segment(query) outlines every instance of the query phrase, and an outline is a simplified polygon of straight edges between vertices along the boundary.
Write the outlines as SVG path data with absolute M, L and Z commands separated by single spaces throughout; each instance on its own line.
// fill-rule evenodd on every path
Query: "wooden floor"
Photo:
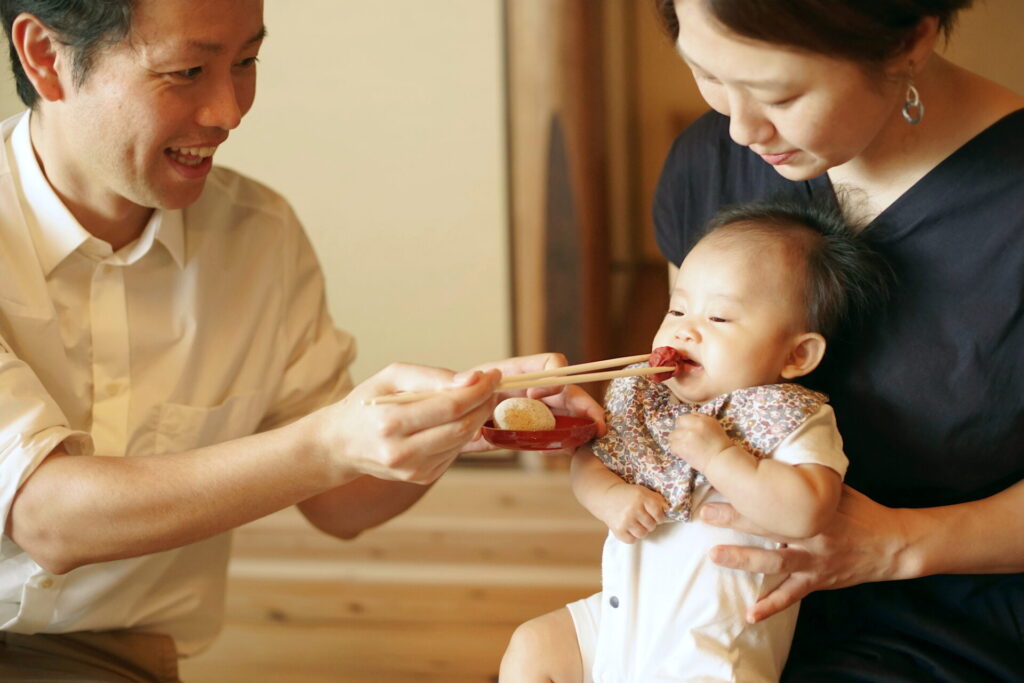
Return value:
M 236 532 L 228 595 L 228 618 L 224 632 L 211 649 L 181 664 L 185 683 L 402 683 L 416 681 L 481 683 L 495 680 L 502 652 L 516 624 L 598 590 L 600 579 L 599 562 L 605 529 L 578 506 L 571 494 L 566 471 L 456 466 L 408 513 L 352 542 L 338 541 L 314 530 L 293 510 L 282 511 Z

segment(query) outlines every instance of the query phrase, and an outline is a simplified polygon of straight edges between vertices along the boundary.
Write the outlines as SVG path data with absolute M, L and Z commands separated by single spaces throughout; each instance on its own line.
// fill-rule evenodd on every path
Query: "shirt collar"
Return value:
M 17 124 L 10 137 L 11 153 L 20 181 L 24 212 L 31 235 L 43 269 L 47 276 L 70 254 L 80 249 L 88 256 L 97 260 L 107 260 L 122 265 L 129 265 L 146 255 L 156 240 L 163 244 L 179 268 L 184 267 L 185 255 L 184 229 L 181 210 L 155 210 L 139 238 L 123 248 L 112 258 L 109 244 L 93 236 L 82 227 L 56 194 L 40 167 L 31 142 L 30 125 L 31 109 Z

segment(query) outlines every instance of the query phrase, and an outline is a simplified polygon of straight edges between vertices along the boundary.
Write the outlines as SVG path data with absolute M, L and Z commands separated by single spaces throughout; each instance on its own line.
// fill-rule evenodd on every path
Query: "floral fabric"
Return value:
M 759 458 L 768 457 L 782 441 L 820 408 L 827 400 L 826 396 L 796 384 L 786 383 L 745 388 L 723 395 L 703 404 L 691 404 L 677 401 L 667 387 L 641 376 L 614 379 L 606 395 L 608 433 L 591 444 L 593 452 L 607 466 L 628 482 L 645 486 L 662 494 L 669 504 L 667 518 L 677 521 L 689 521 L 691 516 L 691 497 L 696 486 L 708 484 L 706 478 L 683 459 L 671 453 L 667 440 L 677 418 L 684 414 L 695 412 L 715 417 L 733 441 Z

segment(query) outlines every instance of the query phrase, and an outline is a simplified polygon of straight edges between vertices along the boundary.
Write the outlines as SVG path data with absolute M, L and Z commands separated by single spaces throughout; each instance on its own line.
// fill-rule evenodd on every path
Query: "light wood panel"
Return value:
M 403 683 L 407 681 L 492 682 L 510 634 L 517 624 L 598 590 L 600 554 L 605 531 L 572 497 L 566 472 L 454 468 L 408 513 L 347 543 L 313 530 L 295 510 L 286 510 L 241 528 L 235 535 L 224 633 L 210 650 L 182 664 L 183 679 L 189 683 L 317 683 L 336 680 L 348 683 Z

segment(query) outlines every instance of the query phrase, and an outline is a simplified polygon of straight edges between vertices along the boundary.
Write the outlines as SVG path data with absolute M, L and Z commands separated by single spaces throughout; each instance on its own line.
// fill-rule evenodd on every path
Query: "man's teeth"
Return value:
M 170 148 L 169 151 L 172 158 L 179 163 L 191 166 L 196 166 L 203 162 L 206 158 L 211 157 L 214 153 L 217 147 L 193 147 L 189 148 Z

